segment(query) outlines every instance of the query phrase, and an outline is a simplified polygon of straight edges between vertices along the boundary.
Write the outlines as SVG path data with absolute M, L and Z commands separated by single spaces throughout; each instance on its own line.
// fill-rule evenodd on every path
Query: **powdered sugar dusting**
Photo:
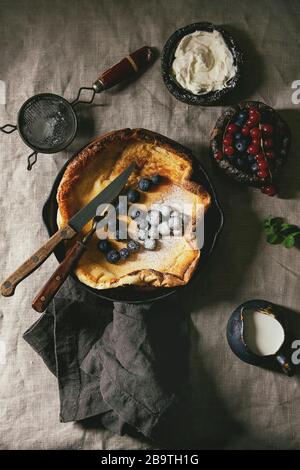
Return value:
M 147 250 L 143 248 L 139 253 L 135 262 L 138 266 L 139 269 L 153 269 L 159 271 L 165 271 L 174 272 L 174 266 L 177 257 L 187 250 L 191 252 L 193 249 L 184 237 L 167 236 L 157 240 L 157 248 L 153 251 Z M 195 204 L 195 196 L 187 191 L 175 185 L 168 185 L 166 191 L 162 192 L 159 197 L 147 210 L 154 209 L 161 205 L 169 205 L 173 210 L 177 210 L 181 213 L 185 213 L 184 206 L 193 205 Z

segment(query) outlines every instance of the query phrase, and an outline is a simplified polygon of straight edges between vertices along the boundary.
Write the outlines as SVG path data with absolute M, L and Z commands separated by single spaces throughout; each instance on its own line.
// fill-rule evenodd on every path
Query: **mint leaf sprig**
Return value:
M 300 228 L 295 225 L 290 224 L 284 221 L 284 219 L 280 217 L 274 217 L 270 216 L 264 220 L 263 224 L 267 239 L 267 242 L 271 244 L 282 244 L 285 248 L 290 249 L 295 246 L 298 239 L 300 239 Z

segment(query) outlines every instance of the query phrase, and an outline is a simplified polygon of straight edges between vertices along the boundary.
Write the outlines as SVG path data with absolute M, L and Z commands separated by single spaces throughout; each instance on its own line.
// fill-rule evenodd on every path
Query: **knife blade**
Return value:
M 73 228 L 76 232 L 80 232 L 87 222 L 92 219 L 96 212 L 98 206 L 103 203 L 109 203 L 113 201 L 120 193 L 125 185 L 135 166 L 135 163 L 133 163 L 130 165 L 103 190 L 92 200 L 88 204 L 82 208 L 68 221 L 68 225 Z
M 104 189 L 93 199 L 73 216 L 65 227 L 59 230 L 40 248 L 29 258 L 12 274 L 1 284 L 1 294 L 6 297 L 14 294 L 16 286 L 24 279 L 37 269 L 49 256 L 54 250 L 59 243 L 63 240 L 68 240 L 73 238 L 86 224 L 89 220 L 93 218 L 100 204 L 112 202 L 121 192 L 135 167 L 135 163 L 133 162 Z

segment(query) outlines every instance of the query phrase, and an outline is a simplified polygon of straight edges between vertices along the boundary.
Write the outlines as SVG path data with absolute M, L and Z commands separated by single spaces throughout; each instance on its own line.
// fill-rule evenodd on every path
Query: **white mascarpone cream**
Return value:
M 218 90 L 225 88 L 229 80 L 235 76 L 236 72 L 233 55 L 227 46 L 221 33 L 215 30 L 211 32 L 203 31 L 196 31 L 183 37 L 179 43 L 175 52 L 175 58 L 172 65 L 172 70 L 178 83 L 185 89 L 196 95 Z

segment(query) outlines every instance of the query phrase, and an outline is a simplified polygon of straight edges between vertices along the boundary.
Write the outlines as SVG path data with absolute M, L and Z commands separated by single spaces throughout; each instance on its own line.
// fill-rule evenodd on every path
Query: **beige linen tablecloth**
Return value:
M 225 213 L 226 224 L 216 250 L 206 269 L 183 298 L 183 308 L 191 314 L 190 385 L 188 393 L 193 412 L 190 418 L 178 423 L 178 432 L 186 437 L 181 444 L 187 448 L 233 448 L 300 449 L 299 377 L 290 378 L 241 363 L 230 351 L 225 338 L 226 323 L 231 312 L 242 301 L 253 298 L 264 298 L 292 309 L 296 328 L 300 310 L 299 277 L 300 252 L 266 244 L 261 227 L 262 219 L 269 214 L 284 216 L 292 223 L 299 223 L 300 173 L 299 147 L 300 107 L 291 103 L 292 81 L 300 79 L 299 53 L 300 1 L 234 1 L 192 0 L 145 1 L 111 0 L 104 1 L 54 0 L 0 0 L 0 80 L 6 84 L 6 105 L 2 94 L 0 102 L 0 123 L 15 123 L 19 107 L 31 95 L 45 91 L 61 94 L 68 99 L 74 99 L 80 86 L 91 84 L 100 72 L 127 54 L 145 44 L 161 48 L 176 28 L 198 21 L 209 21 L 226 26 L 237 38 L 247 54 L 247 71 L 240 97 L 261 100 L 281 111 L 292 127 L 293 139 L 291 157 L 285 173 L 282 198 L 269 198 L 252 189 L 242 189 L 214 175 L 213 179 Z M 41 218 L 41 210 L 58 171 L 66 160 L 85 143 L 104 132 L 124 127 L 142 127 L 157 131 L 191 148 L 201 163 L 213 174 L 208 157 L 209 133 L 222 108 L 193 107 L 179 102 L 169 94 L 162 81 L 159 59 L 141 78 L 130 86 L 116 88 L 97 97 L 93 105 L 80 108 L 80 134 L 67 151 L 53 156 L 40 155 L 38 162 L 31 172 L 26 171 L 26 157 L 29 151 L 16 133 L 0 137 L 1 219 L 0 258 L 1 278 L 9 274 L 48 237 Z M 74 423 L 59 423 L 59 401 L 56 381 L 39 358 L 22 339 L 22 334 L 38 317 L 31 307 L 31 301 L 38 289 L 56 267 L 56 260 L 52 256 L 41 269 L 21 284 L 12 298 L 1 299 L 0 328 L 0 449 L 119 449 L 152 448 L 150 443 L 125 436 L 120 437 L 101 429 L 88 429 Z M 294 334 L 300 338 L 299 328 Z

